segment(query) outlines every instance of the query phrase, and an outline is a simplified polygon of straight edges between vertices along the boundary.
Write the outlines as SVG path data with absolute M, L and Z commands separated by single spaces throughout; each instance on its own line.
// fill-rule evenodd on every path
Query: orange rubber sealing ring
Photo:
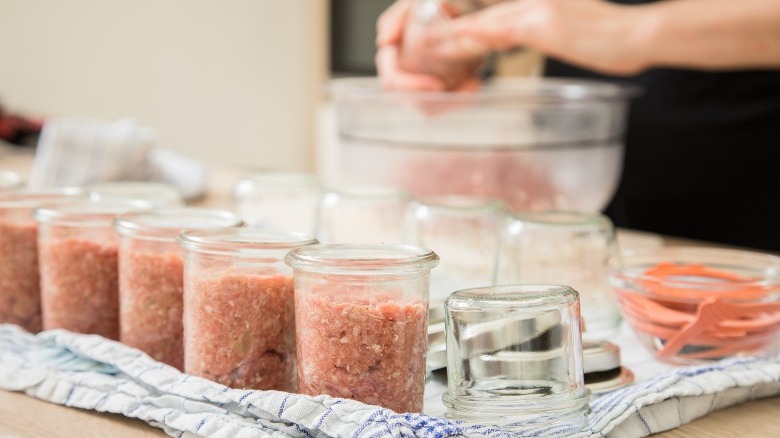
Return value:
M 774 340 L 775 332 L 780 326 L 780 301 L 750 302 L 762 299 L 779 289 L 759 284 L 753 279 L 696 264 L 679 264 L 663 262 L 647 270 L 640 282 L 653 296 L 648 296 L 620 289 L 616 290 L 626 318 L 636 330 L 660 339 L 663 345 L 657 353 L 658 358 L 665 359 L 675 356 L 686 346 L 696 346 L 698 351 L 685 355 L 689 359 L 711 359 L 723 357 L 747 349 L 760 349 Z M 710 290 L 698 289 L 686 283 L 686 277 L 701 279 L 701 284 Z M 718 290 L 718 282 L 723 282 L 723 287 Z M 675 277 L 679 277 L 679 282 L 675 284 Z

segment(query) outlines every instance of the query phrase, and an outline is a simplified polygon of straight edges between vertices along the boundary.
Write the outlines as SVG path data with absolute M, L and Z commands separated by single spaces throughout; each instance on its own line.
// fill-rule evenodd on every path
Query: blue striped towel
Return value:
M 78 335 L 59 329 L 32 335 L 12 325 L 0 325 L 0 389 L 22 391 L 31 396 L 54 403 L 91 410 L 114 413 L 143 420 L 172 436 L 241 437 L 291 436 L 298 437 L 369 437 L 392 436 L 439 437 L 517 437 L 550 435 L 580 437 L 594 437 L 609 434 L 624 437 L 638 437 L 680 426 L 715 410 L 746 401 L 780 394 L 780 355 L 728 360 L 704 366 L 671 369 L 637 384 L 592 400 L 588 426 L 582 431 L 535 427 L 530 423 L 526 430 L 511 432 L 497 428 L 464 423 L 424 414 L 400 414 L 379 407 L 326 396 L 307 396 L 274 391 L 256 391 L 231 389 L 210 381 L 185 374 L 153 360 L 138 350 L 94 335 Z

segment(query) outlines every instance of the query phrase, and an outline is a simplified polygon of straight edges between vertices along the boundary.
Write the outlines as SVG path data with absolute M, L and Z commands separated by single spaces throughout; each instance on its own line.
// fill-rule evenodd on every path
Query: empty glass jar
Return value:
M 382 243 L 399 244 L 402 240 L 404 215 L 412 197 L 408 191 L 389 186 L 353 186 L 328 190 L 322 197 L 319 214 L 317 237 L 323 243 Z
M 590 391 L 585 387 L 578 293 L 567 286 L 553 285 L 511 285 L 461 290 L 450 295 L 445 302 L 448 369 L 448 389 L 443 398 L 450 418 L 511 428 L 542 426 L 560 433 L 578 431 L 586 424 Z
M 415 201 L 409 207 L 406 222 L 404 239 L 408 243 L 429 248 L 435 251 L 440 258 L 440 265 L 431 275 L 431 303 L 432 315 L 436 315 L 439 308 L 439 320 L 443 320 L 443 304 L 446 297 L 453 291 L 478 286 L 488 286 L 493 284 L 499 256 L 501 234 L 505 224 L 508 207 L 501 201 L 489 198 L 453 195 L 423 198 Z
M 95 183 L 87 186 L 84 188 L 92 201 L 111 201 L 138 200 L 148 202 L 155 208 L 176 207 L 182 206 L 184 202 L 178 190 L 173 186 L 164 183 L 148 181 L 112 181 L 108 182 Z
M 497 279 L 497 284 L 530 283 L 551 283 L 568 285 L 579 293 L 585 330 L 583 336 L 591 340 L 608 339 L 616 335 L 621 320 L 619 311 L 609 285 L 606 265 L 609 258 L 617 253 L 617 247 L 614 224 L 605 216 L 598 213 L 570 211 L 548 211 L 531 213 L 516 213 L 508 224 L 503 241 L 501 263 Z
M 314 235 L 321 192 L 318 181 L 315 175 L 304 172 L 282 171 L 257 171 L 246 175 L 237 182 L 233 190 L 233 194 L 236 210 L 245 222 L 252 227 L 268 228 Z

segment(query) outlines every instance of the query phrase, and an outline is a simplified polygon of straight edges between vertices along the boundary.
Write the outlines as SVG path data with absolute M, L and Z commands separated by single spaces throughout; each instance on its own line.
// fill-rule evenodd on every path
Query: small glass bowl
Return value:
M 780 351 L 780 257 L 768 254 L 730 249 L 683 247 L 665 247 L 622 252 L 608 261 L 610 282 L 624 316 L 642 343 L 660 360 L 677 364 L 701 363 L 734 356 L 745 356 Z

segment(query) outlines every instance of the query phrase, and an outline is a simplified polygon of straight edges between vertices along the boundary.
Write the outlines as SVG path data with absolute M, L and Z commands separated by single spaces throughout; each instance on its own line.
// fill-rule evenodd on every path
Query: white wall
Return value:
M 78 116 L 113 120 L 127 115 L 157 130 L 160 145 L 205 160 L 256 167 L 299 169 L 314 169 L 315 113 L 327 72 L 327 2 L 323 0 L 97 0 L 60 1 L 40 0 L 0 0 L 0 102 L 14 110 L 30 114 Z

